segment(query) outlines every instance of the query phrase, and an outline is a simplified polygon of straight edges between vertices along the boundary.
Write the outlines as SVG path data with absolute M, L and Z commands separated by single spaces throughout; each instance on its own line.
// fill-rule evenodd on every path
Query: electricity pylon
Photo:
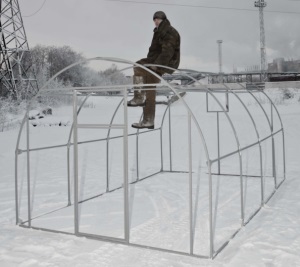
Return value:
M 261 60 L 261 69 L 262 81 L 265 81 L 267 77 L 266 76 L 267 67 L 266 60 L 265 38 L 264 21 L 264 19 L 263 8 L 266 7 L 267 3 L 262 0 L 257 0 L 259 1 L 255 1 L 254 5 L 259 8 L 259 12 L 260 28 L 260 42 Z
M 25 31 L 18 0 L 0 0 L 0 79 L 0 96 L 4 97 L 11 96 L 15 99 L 27 99 L 37 93 L 38 89 L 37 83 L 32 70 L 32 65 L 30 52 Z

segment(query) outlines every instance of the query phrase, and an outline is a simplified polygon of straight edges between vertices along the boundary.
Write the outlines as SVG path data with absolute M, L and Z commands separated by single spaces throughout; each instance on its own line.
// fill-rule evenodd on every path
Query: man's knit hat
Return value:
M 167 19 L 166 14 L 162 11 L 159 11 L 155 12 L 153 16 L 153 20 L 158 19 L 162 19 L 163 20 Z

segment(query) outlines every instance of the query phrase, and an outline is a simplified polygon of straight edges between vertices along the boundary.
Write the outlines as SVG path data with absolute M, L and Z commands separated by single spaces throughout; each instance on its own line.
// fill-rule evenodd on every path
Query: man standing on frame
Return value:
M 153 64 L 167 66 L 176 69 L 178 68 L 180 61 L 180 36 L 176 29 L 172 27 L 164 12 L 162 11 L 158 11 L 153 14 L 153 19 L 155 26 L 154 33 L 147 57 L 136 62 L 142 65 L 149 64 Z M 144 87 L 135 86 L 134 98 L 128 101 L 127 105 L 132 107 L 141 106 L 143 107 L 143 120 L 138 123 L 133 123 L 131 127 L 138 128 L 143 128 L 154 129 L 155 108 L 156 90 L 138 90 Z M 159 79 L 142 68 L 136 67 L 134 69 L 133 84 L 155 84 L 159 83 Z M 161 77 L 165 73 L 173 74 L 173 70 L 160 67 L 150 66 L 149 68 Z M 146 88 L 156 88 L 152 86 L 145 87 Z

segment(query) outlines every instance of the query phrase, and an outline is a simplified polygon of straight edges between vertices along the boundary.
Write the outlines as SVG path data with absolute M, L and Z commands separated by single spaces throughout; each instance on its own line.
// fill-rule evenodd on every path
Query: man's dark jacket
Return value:
M 178 68 L 180 61 L 180 36 L 176 29 L 172 27 L 168 19 L 164 19 L 160 24 L 159 27 L 154 29 L 154 33 L 152 41 L 147 57 L 147 62 L 154 64 L 167 66 L 176 69 Z M 171 73 L 174 71 L 169 69 L 159 68 L 158 71 L 162 73 Z

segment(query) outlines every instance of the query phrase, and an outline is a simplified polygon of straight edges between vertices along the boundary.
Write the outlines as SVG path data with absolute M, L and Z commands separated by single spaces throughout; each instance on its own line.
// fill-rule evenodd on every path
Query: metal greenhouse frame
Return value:
M 174 70 L 181 75 L 190 79 L 193 83 L 189 85 L 175 85 L 168 82 L 147 68 L 152 65 L 143 66 L 126 60 L 112 58 L 98 57 L 76 63 L 62 70 L 49 80 L 30 103 L 21 125 L 17 141 L 15 157 L 15 188 L 16 210 L 16 224 L 23 227 L 48 231 L 58 233 L 64 233 L 139 247 L 148 248 L 185 255 L 213 259 L 229 242 L 258 212 L 271 198 L 285 179 L 285 148 L 283 124 L 276 106 L 265 92 L 260 89 L 246 89 L 245 84 L 224 84 L 204 85 L 184 71 Z M 50 89 L 49 84 L 60 74 L 77 65 L 86 63 L 92 61 L 104 61 L 129 65 L 122 71 L 138 67 L 142 68 L 161 80 L 160 84 L 151 84 L 157 88 L 148 89 L 149 85 L 142 85 L 143 90 L 156 90 L 160 92 L 167 92 L 177 97 L 187 114 L 187 134 L 188 167 L 185 171 L 179 172 L 173 168 L 172 120 L 172 105 L 170 101 L 166 107 L 159 126 L 153 130 L 138 130 L 130 134 L 128 130 L 128 112 L 126 104 L 128 93 L 135 85 L 116 85 L 85 87 L 75 87 L 60 89 Z M 148 181 L 160 173 L 180 173 L 187 175 L 188 199 L 188 225 L 187 234 L 189 241 L 189 246 L 186 251 L 135 243 L 131 239 L 129 192 L 130 185 L 139 183 L 149 177 Z M 50 150 L 54 153 L 57 148 L 66 148 L 67 166 L 67 193 L 67 202 L 59 211 L 73 206 L 74 215 L 73 217 L 74 227 L 72 232 L 32 225 L 36 218 L 40 218 L 48 214 L 57 212 L 57 209 L 37 216 L 32 215 L 34 192 L 32 188 L 32 166 L 30 158 L 31 153 L 43 150 Z M 63 93 L 71 95 L 73 100 L 73 120 L 68 139 L 64 144 L 53 146 L 32 147 L 30 140 L 30 130 L 29 113 L 32 103 L 40 97 L 51 95 L 58 95 Z M 102 197 L 110 192 L 114 192 L 122 190 L 123 220 L 123 227 L 124 235 L 119 238 L 97 234 L 86 233 L 80 229 L 80 205 L 94 199 Z M 218 191 L 214 193 L 215 187 L 212 176 L 237 176 L 239 185 L 239 225 L 221 245 L 215 246 L 215 227 Z M 80 145 L 105 141 L 106 149 L 106 190 L 86 199 L 80 199 L 79 192 L 79 175 L 78 171 L 79 161 L 78 153 Z M 197 216 L 203 215 L 195 212 L 196 201 L 194 195 L 198 189 L 193 186 L 193 151 L 192 136 L 195 132 L 201 145 L 207 166 L 205 173 L 208 184 L 206 195 L 208 206 L 208 213 L 207 217 L 208 233 L 207 237 L 209 246 L 205 255 L 195 252 L 195 232 Z M 85 123 L 78 120 L 82 108 L 90 96 L 109 91 L 122 91 L 122 96 L 108 124 L 101 124 Z M 182 92 L 194 93 L 206 99 L 206 114 L 216 115 L 217 156 L 213 157 L 207 142 L 210 137 L 204 134 L 200 119 L 192 108 L 181 95 Z M 160 157 L 161 166 L 159 171 L 146 176 L 141 176 L 139 170 L 139 151 L 143 145 L 139 140 L 140 136 L 150 133 L 157 133 L 159 137 Z M 240 143 L 243 137 L 239 135 L 229 111 L 231 108 L 229 99 L 235 99 L 243 108 L 251 122 L 251 126 L 255 133 L 256 140 L 244 146 Z M 122 140 L 123 162 L 122 184 L 118 187 L 111 185 L 109 172 L 110 160 L 109 155 L 111 140 Z M 247 186 L 244 181 L 245 177 L 254 177 L 259 180 L 260 186 L 259 198 L 260 205 L 246 218 L 245 213 L 245 190 Z M 274 184 L 271 194 L 266 197 L 265 184 L 265 175 L 263 157 L 263 146 L 265 142 L 271 142 L 272 180 Z M 259 175 L 246 175 L 243 164 L 243 152 L 253 148 L 257 149 L 259 157 Z M 269 132 L 266 136 L 260 136 L 260 128 L 242 96 L 246 94 L 253 100 L 266 119 Z M 222 129 L 220 115 L 228 123 L 231 135 L 235 143 L 230 152 L 223 154 L 220 139 Z M 135 138 L 136 147 L 135 154 L 136 177 L 135 181 L 129 181 L 128 174 L 128 137 Z M 106 129 L 107 133 L 105 138 L 80 141 L 77 134 L 80 129 Z M 222 173 L 222 162 L 235 155 L 238 160 L 234 163 L 239 173 Z M 25 154 L 26 168 L 26 193 L 20 184 L 19 157 Z M 283 171 L 281 181 L 276 170 L 276 150 L 281 150 Z M 20 200 L 22 193 L 26 195 L 26 219 L 22 219 L 20 213 Z M 123 123 L 115 123 L 115 116 L 122 111 Z M 256 94 L 262 95 L 268 102 L 268 111 Z M 111 131 L 116 129 L 122 131 L 122 135 L 112 136 Z M 166 168 L 165 159 L 164 147 L 167 147 L 168 153 L 167 157 L 168 163 Z M 282 142 L 282 146 L 275 142 L 275 137 L 279 137 Z M 218 97 L 219 93 L 223 95 L 225 103 L 221 102 Z M 161 141 L 166 133 L 168 137 L 168 143 Z M 213 101 L 215 105 L 214 109 L 210 108 L 209 101 Z M 274 127 L 275 117 L 279 122 L 279 127 Z M 25 140 L 25 146 L 21 145 L 22 135 Z M 79 103 L 78 97 L 84 97 L 83 101 Z M 155 65 L 164 68 L 168 67 Z

